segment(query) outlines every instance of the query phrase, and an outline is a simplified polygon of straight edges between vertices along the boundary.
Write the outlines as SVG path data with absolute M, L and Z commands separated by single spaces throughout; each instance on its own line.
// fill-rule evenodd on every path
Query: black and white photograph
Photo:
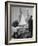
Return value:
M 13 43 L 11 44 L 18 43 L 16 44 L 21 43 L 30 43 L 38 41 L 36 40 L 36 36 L 37 30 L 36 29 L 36 25 L 37 19 L 36 21 L 37 12 L 36 14 L 37 8 L 37 4 L 35 3 L 28 3 L 18 2 L 20 3 L 16 2 L 18 3 L 14 2 L 6 2 L 5 9 L 5 17 L 6 21 L 4 22 L 6 23 L 5 26 L 6 24 L 5 29 L 5 42 L 6 44 L 10 44 Z
M 17 7 L 19 6 L 15 7 L 11 6 L 11 36 L 14 38 L 20 38 L 18 39 L 23 38 L 32 38 L 33 26 L 33 21 L 32 17 L 33 13 L 33 8 L 23 7 Z

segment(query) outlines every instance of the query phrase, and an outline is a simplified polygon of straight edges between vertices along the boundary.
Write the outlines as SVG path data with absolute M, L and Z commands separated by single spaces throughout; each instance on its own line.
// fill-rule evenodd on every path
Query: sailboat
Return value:
M 27 27 L 28 29 L 28 25 L 26 21 L 25 22 L 25 17 L 22 12 L 22 9 L 20 7 L 20 11 L 19 20 L 19 26 L 15 28 L 20 28 L 25 27 L 26 28 Z

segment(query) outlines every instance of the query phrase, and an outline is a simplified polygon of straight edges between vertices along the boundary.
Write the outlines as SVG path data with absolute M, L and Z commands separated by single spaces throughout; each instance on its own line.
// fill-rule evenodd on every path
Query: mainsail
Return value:
M 21 19 L 19 23 L 19 25 L 25 25 L 26 24 L 24 15 L 22 13 Z

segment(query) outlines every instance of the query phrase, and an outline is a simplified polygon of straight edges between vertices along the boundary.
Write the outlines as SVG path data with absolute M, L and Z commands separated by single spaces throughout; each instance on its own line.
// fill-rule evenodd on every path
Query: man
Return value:
M 28 22 L 29 26 L 29 30 L 30 36 L 28 37 L 32 37 L 33 27 L 33 23 L 32 16 L 31 16 Z

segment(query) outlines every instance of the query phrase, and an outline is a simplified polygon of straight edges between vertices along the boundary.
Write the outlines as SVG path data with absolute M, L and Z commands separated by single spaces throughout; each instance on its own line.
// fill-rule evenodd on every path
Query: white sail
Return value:
M 24 15 L 22 13 L 21 21 L 20 19 L 19 25 L 23 25 L 26 24 Z

